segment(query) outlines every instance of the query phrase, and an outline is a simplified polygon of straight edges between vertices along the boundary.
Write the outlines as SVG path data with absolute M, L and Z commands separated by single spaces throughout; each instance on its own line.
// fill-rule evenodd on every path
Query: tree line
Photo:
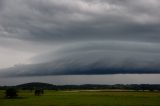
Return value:
M 15 86 L 0 86 L 1 91 L 2 90 L 5 90 L 12 87 L 12 88 L 24 90 L 32 90 L 30 91 L 37 89 L 52 90 L 91 90 L 106 89 L 116 89 L 131 90 L 143 90 L 156 91 L 154 90 L 160 91 L 160 84 L 123 84 L 107 85 L 99 85 L 93 84 L 77 85 L 55 85 L 44 83 L 25 83 L 27 84 L 23 84 Z

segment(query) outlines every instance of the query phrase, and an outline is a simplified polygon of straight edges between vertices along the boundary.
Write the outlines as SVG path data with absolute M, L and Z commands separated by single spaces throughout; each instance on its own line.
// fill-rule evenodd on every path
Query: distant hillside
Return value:
M 0 85 L 0 89 L 7 89 L 9 87 L 14 87 L 18 89 L 29 90 L 39 89 L 52 90 L 91 90 L 106 89 L 116 89 L 131 90 L 151 90 L 149 91 L 158 90 L 160 91 L 160 84 L 129 84 L 125 85 L 123 84 L 107 85 L 90 84 L 80 85 L 54 85 L 46 83 L 34 82 L 30 83 L 27 83 L 15 86 L 3 86 L 1 87 Z
M 15 86 L 18 88 L 23 89 L 36 89 L 40 88 L 45 89 L 56 89 L 56 86 L 51 84 L 38 82 L 34 82 L 30 83 L 27 83 Z

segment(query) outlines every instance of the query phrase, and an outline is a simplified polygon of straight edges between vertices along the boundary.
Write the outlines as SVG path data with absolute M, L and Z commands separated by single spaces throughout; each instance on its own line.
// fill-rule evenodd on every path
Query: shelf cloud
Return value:
M 6 67 L 0 69 L 1 76 L 28 76 L 53 75 L 90 74 L 106 74 L 129 73 L 160 73 L 159 67 L 160 65 L 160 42 L 160 11 L 159 13 L 160 4 L 160 0 L 136 0 L 132 1 L 128 0 L 57 0 L 0 0 L 0 51 L 4 55 L 0 54 L 0 62 L 3 63 L 0 67 Z M 20 57 L 18 59 L 11 59 L 7 57 L 13 54 Z

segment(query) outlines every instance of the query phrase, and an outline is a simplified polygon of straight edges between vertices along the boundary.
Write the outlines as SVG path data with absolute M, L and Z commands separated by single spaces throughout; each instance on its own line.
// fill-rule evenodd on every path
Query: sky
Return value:
M 156 74 L 160 73 L 160 10 L 159 12 L 160 4 L 160 0 L 0 0 L 0 76 L 3 77 L 13 76 L 11 77 L 32 76 L 61 75 L 88 75 L 121 74 L 142 74 L 149 73 Z

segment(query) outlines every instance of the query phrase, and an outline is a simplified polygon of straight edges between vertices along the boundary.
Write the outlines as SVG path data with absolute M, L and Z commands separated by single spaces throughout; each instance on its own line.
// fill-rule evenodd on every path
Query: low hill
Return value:
M 149 91 L 159 90 L 160 92 L 160 84 L 125 84 L 127 85 L 122 84 L 108 85 L 103 85 L 93 84 L 77 85 L 54 85 L 46 83 L 37 82 L 33 82 L 31 83 L 27 83 L 15 86 L 0 86 L 0 89 L 7 89 L 9 87 L 14 87 L 18 89 L 29 90 L 38 89 L 53 90 L 92 90 L 107 89 L 115 89 L 130 90 L 151 90 Z
M 18 88 L 23 89 L 36 89 L 34 88 L 39 89 L 37 88 L 46 89 L 56 89 L 56 86 L 51 84 L 38 82 L 34 82 L 30 83 L 27 83 L 15 86 Z

